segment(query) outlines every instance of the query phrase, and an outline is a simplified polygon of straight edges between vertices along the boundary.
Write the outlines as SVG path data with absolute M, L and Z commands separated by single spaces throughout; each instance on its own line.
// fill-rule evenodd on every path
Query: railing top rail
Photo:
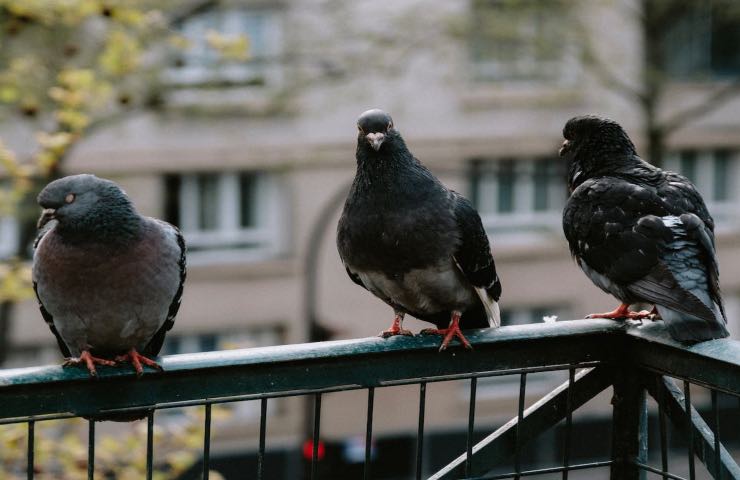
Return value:
M 419 337 L 371 338 L 170 356 L 160 359 L 165 372 L 148 371 L 138 380 L 130 368 L 100 367 L 98 380 L 91 380 L 84 369 L 47 366 L 0 371 L 0 423 L 36 418 L 88 415 L 114 411 L 169 407 L 216 402 L 413 383 L 591 365 L 600 362 L 635 362 L 642 367 L 703 383 L 731 393 L 740 393 L 740 343 L 726 338 L 686 348 L 669 339 L 661 323 L 628 328 L 623 323 L 606 320 L 575 320 L 514 326 L 474 331 L 465 334 L 475 348 L 469 352 L 456 345 L 445 352 L 438 353 L 439 337 Z
M 162 357 L 160 363 L 164 370 L 161 374 L 150 373 L 146 375 L 165 375 L 176 372 L 231 367 L 237 367 L 317 360 L 344 359 L 368 355 L 403 352 L 408 353 L 436 350 L 439 346 L 439 336 L 417 335 L 413 337 L 400 336 L 384 339 L 377 337 L 309 343 L 174 355 Z M 505 343 L 525 343 L 533 339 L 548 339 L 553 341 L 574 335 L 591 335 L 624 332 L 624 327 L 617 322 L 606 320 L 576 320 L 502 327 L 497 329 L 481 329 L 465 334 L 476 348 Z M 0 370 L 0 395 L 4 387 L 15 385 L 25 385 L 88 380 L 88 373 L 82 368 L 66 368 L 59 365 Z M 133 371 L 126 368 L 98 367 L 100 379 L 133 376 Z M 449 351 L 439 356 L 445 357 L 462 351 L 454 341 Z
M 638 328 L 627 329 L 627 336 L 632 340 L 630 360 L 640 366 L 663 374 L 685 379 L 722 391 L 740 396 L 740 342 L 729 338 L 714 340 L 686 346 L 672 339 L 662 322 L 650 322 Z

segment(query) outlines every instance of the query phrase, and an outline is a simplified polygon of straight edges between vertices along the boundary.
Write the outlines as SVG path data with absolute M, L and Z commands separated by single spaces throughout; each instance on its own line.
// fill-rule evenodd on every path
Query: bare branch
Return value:
M 714 110 L 718 107 L 726 100 L 736 95 L 740 94 L 740 79 L 737 79 L 717 89 L 712 93 L 707 95 L 702 102 L 684 109 L 674 114 L 665 121 L 663 123 L 662 129 L 666 135 L 668 135 L 690 122 L 698 119 Z
M 588 42 L 584 42 L 583 49 L 584 63 L 589 66 L 591 70 L 602 84 L 608 88 L 618 93 L 630 101 L 636 101 L 642 103 L 645 101 L 645 93 L 638 88 L 631 85 L 619 78 L 593 50 L 592 46 Z

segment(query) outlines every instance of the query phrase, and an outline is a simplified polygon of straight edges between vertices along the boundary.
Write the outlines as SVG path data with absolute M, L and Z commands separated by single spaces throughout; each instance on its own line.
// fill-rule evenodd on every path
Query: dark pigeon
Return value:
M 36 242 L 33 263 L 33 283 L 43 317 L 54 335 L 68 364 L 84 364 L 92 377 L 96 375 L 96 364 L 113 365 L 117 362 L 130 361 L 139 376 L 144 372 L 141 364 L 159 368 L 152 358 L 160 352 L 167 331 L 172 328 L 180 303 L 185 277 L 185 242 L 179 231 L 170 224 L 138 214 L 128 197 L 114 182 L 84 174 L 66 177 L 52 182 L 38 194 L 38 202 L 44 209 L 39 222 L 39 235 Z
M 444 335 L 440 350 L 444 350 L 454 336 L 467 347 L 471 347 L 459 329 L 497 327 L 500 323 L 498 304 L 501 288 L 488 239 L 478 214 L 470 202 L 459 194 L 448 189 L 411 154 L 389 115 L 381 110 L 369 110 L 358 118 L 357 171 L 338 226 L 337 244 L 340 256 L 351 279 L 391 306 L 396 314 L 392 327 L 380 334 L 385 337 L 412 334 L 401 326 L 405 314 L 436 324 L 437 329 L 428 329 L 423 332 Z
M 652 318 L 658 314 L 665 322 L 671 335 L 678 341 L 692 343 L 729 336 L 720 292 L 718 266 L 713 233 L 714 223 L 700 194 L 689 180 L 676 173 L 659 169 L 642 160 L 637 154 L 634 145 L 620 125 L 611 120 L 592 116 L 570 118 L 563 130 L 564 142 L 559 154 L 568 160 L 568 183 L 571 194 L 563 213 L 563 227 L 571 252 L 579 266 L 596 285 L 623 302 L 615 311 L 602 314 L 592 314 L 588 318 Z M 627 306 L 640 302 L 656 305 L 653 311 L 633 312 Z

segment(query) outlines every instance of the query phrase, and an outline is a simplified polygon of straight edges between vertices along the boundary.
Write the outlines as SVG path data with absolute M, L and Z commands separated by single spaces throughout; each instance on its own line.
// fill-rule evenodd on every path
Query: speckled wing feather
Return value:
M 700 196 L 691 183 L 679 174 L 666 173 L 656 169 L 652 182 L 626 177 L 598 177 L 586 181 L 574 191 L 564 211 L 563 226 L 573 256 L 597 285 L 623 300 L 630 299 L 650 302 L 682 314 L 667 314 L 666 322 L 676 338 L 699 339 L 724 330 L 724 314 L 718 283 L 718 270 L 712 230 L 713 223 Z M 715 303 L 723 315 L 719 319 L 714 311 Z M 692 325 L 699 321 L 705 322 L 703 326 Z

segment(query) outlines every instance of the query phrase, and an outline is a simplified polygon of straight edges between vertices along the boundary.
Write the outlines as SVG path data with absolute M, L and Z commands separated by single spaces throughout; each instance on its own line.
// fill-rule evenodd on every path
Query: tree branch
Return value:
M 736 95 L 740 94 L 740 79 L 737 79 L 717 89 L 712 93 L 706 96 L 702 102 L 684 109 L 674 114 L 662 123 L 662 129 L 667 136 L 690 122 L 698 119 L 714 110 L 726 100 Z
M 591 67 L 590 69 L 596 76 L 603 85 L 621 95 L 630 101 L 636 101 L 642 103 L 645 101 L 645 93 L 638 88 L 631 85 L 618 77 L 602 60 L 593 50 L 591 45 L 585 41 L 583 55 L 585 64 Z

